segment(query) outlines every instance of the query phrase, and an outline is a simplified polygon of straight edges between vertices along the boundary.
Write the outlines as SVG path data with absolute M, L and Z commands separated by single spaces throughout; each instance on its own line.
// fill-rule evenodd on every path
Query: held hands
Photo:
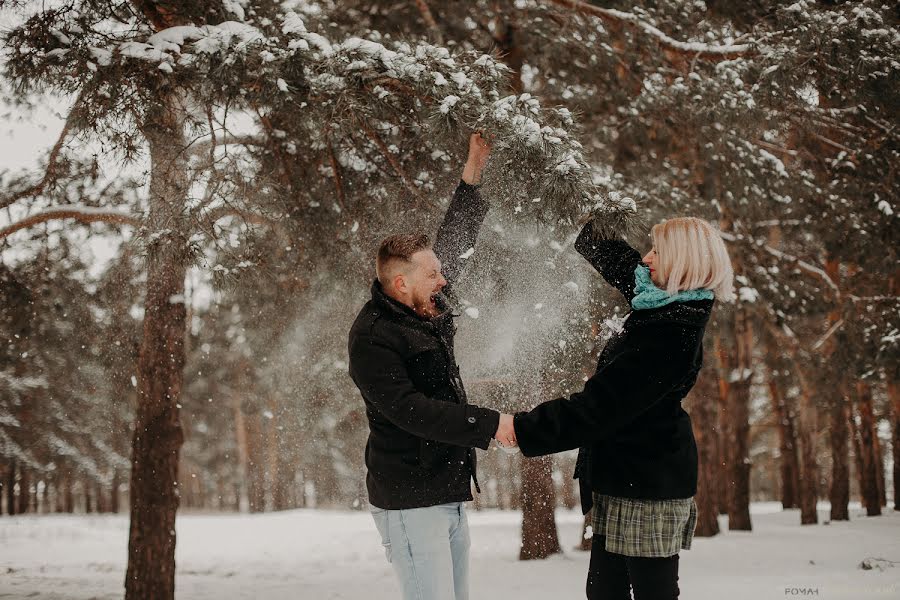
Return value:
M 463 171 L 462 178 L 467 184 L 474 185 L 480 183 L 482 171 L 486 163 L 491 151 L 491 144 L 482 136 L 481 132 L 476 132 L 470 135 L 468 156 L 466 164 Z
M 513 416 L 508 414 L 501 414 L 497 431 L 494 437 L 498 442 L 501 448 L 508 453 L 512 453 L 519 452 L 515 433 Z

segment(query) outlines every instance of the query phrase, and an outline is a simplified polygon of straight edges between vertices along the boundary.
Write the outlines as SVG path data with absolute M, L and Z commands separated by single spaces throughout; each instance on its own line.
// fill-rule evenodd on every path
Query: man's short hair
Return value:
M 388 287 L 392 278 L 396 271 L 395 267 L 402 263 L 410 264 L 412 255 L 417 252 L 431 247 L 429 237 L 424 234 L 397 234 L 386 238 L 380 243 L 376 259 L 376 274 L 383 287 Z

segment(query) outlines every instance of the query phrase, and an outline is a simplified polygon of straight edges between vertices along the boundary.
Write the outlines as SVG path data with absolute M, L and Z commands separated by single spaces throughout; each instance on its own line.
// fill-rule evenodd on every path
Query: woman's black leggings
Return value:
M 668 557 L 631 557 L 606 551 L 604 536 L 593 536 L 592 548 L 586 590 L 588 600 L 630 600 L 631 594 L 629 587 L 634 590 L 634 600 L 673 600 L 679 597 L 678 578 L 678 554 Z

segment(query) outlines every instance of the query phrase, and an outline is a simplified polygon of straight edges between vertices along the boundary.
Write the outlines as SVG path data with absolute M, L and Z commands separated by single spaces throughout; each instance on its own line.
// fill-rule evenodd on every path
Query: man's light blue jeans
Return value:
M 422 508 L 395 510 L 386 510 L 372 507 L 371 511 L 381 537 L 387 559 L 392 565 L 400 581 L 403 600 L 468 600 L 468 569 L 470 542 L 468 523 L 463 503 L 456 502 Z

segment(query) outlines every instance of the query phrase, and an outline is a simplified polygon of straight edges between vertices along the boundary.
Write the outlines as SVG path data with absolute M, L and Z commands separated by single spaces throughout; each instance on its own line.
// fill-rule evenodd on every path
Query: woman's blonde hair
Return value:
M 665 289 L 668 294 L 673 295 L 680 291 L 701 288 L 711 289 L 718 300 L 730 301 L 733 297 L 733 268 L 723 240 L 714 228 L 707 221 L 693 217 L 680 217 L 665 220 L 653 226 L 650 235 L 657 253 L 655 263 L 661 275 L 661 280 L 666 281 Z

